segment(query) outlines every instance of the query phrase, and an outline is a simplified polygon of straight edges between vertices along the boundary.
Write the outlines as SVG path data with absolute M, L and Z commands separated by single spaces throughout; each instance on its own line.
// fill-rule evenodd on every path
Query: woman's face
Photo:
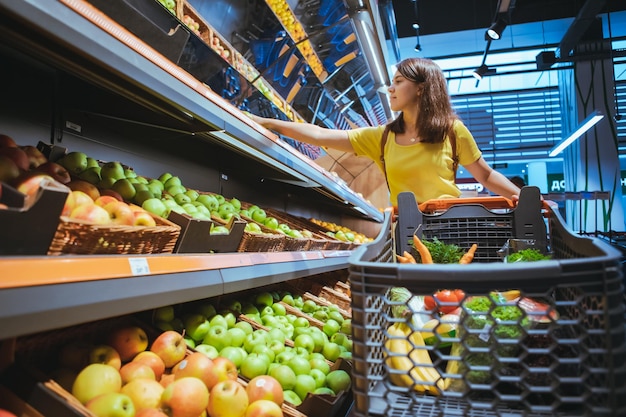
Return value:
M 398 72 L 395 72 L 391 85 L 388 89 L 391 111 L 403 111 L 407 109 L 413 109 L 417 106 L 420 89 L 420 84 L 414 82 L 407 79 Z

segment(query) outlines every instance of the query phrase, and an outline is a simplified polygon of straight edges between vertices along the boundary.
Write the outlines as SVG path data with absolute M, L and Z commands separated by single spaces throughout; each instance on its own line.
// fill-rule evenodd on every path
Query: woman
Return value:
M 396 207 L 398 192 L 412 191 L 419 203 L 431 199 L 459 197 L 461 193 L 455 182 L 457 161 L 476 179 L 492 192 L 514 200 L 518 198 L 520 189 L 504 176 L 490 167 L 484 159 L 471 133 L 459 119 L 452 108 L 445 77 L 439 66 L 429 59 L 409 58 L 399 63 L 388 91 L 391 109 L 401 114 L 388 125 L 387 141 L 383 139 L 386 126 L 357 128 L 352 130 L 335 130 L 304 123 L 296 123 L 252 116 L 254 120 L 266 128 L 302 142 L 366 156 L 375 161 L 386 176 L 390 192 L 390 203 Z M 385 153 L 381 157 L 381 143 Z M 454 153 L 451 142 L 456 144 Z

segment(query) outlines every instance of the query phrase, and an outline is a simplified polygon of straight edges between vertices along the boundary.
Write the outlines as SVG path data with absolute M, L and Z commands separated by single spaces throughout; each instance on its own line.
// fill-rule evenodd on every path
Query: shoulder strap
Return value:
M 459 158 L 457 154 L 456 141 L 456 136 L 455 131 L 453 126 L 450 132 L 449 137 L 449 138 L 451 146 L 453 163 L 453 167 L 454 179 L 456 183 L 456 176 L 459 163 Z
M 381 149 L 380 160 L 382 167 L 383 175 L 384 175 L 387 186 L 389 189 L 389 185 L 387 177 L 385 159 L 385 151 L 384 153 L 385 146 L 387 141 L 390 128 L 389 125 L 386 125 L 383 132 L 381 142 Z

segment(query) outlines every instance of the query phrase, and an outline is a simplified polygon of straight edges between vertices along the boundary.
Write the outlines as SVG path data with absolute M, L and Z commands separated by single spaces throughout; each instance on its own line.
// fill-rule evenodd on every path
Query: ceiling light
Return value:
M 420 27 L 418 23 L 413 23 L 412 25 L 413 29 L 418 30 Z
M 592 127 L 600 121 L 605 116 L 596 110 L 586 118 L 582 121 L 578 128 L 567 137 L 554 147 L 549 153 L 549 157 L 553 157 L 561 153 L 561 152 L 589 130 Z
M 420 52 L 422 50 L 421 45 L 419 42 L 420 41 L 418 41 L 414 49 L 416 52 Z
M 485 39 L 487 40 L 491 39 L 492 40 L 498 40 L 501 38 L 502 34 L 505 29 L 507 25 L 504 19 L 500 18 L 490 26 L 487 30 L 485 34 Z
M 475 70 L 474 71 L 472 75 L 478 80 L 480 80 L 488 73 L 489 69 L 487 65 L 486 64 L 482 64 L 480 67 Z

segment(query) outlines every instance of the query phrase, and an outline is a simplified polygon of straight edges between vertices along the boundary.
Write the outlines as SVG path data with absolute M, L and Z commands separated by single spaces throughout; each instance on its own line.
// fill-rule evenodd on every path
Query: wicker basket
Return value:
M 258 224 L 263 232 L 263 234 L 253 233 L 245 231 L 239 247 L 239 252 L 274 252 L 287 250 L 285 246 L 287 242 L 287 236 L 268 227 L 245 216 L 240 217 L 247 222 L 252 222 Z M 290 241 L 290 247 L 294 246 Z
M 62 216 L 48 252 L 49 255 L 71 254 L 149 254 L 172 253 L 181 231 L 179 226 L 165 219 L 151 214 L 155 220 L 156 226 L 101 225 L 95 225 L 75 220 Z
M 287 213 L 272 209 L 265 209 L 266 213 L 270 216 L 274 217 L 281 222 L 286 224 L 293 229 L 308 230 L 312 232 L 313 236 L 308 238 L 309 244 L 306 250 L 320 250 L 331 249 L 330 246 L 335 246 L 333 241 L 337 239 L 335 239 L 317 232 L 316 229 L 311 227 L 313 224 L 309 224 L 300 221 L 295 217 L 288 214 Z M 339 249 L 338 244 L 337 247 L 333 247 L 332 249 Z

